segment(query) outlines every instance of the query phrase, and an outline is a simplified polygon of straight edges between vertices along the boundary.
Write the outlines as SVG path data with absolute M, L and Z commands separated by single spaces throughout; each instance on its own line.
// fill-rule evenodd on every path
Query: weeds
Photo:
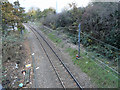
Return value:
M 86 51 L 82 49 L 81 50 L 81 56 L 80 60 L 76 60 L 76 54 L 79 52 L 75 49 L 69 48 L 66 48 L 65 51 L 66 53 L 70 53 L 69 54 L 72 58 L 73 63 L 78 65 L 82 71 L 86 73 L 91 79 L 92 82 L 96 85 L 97 85 L 98 88 L 117 88 L 118 86 L 118 78 L 115 77 L 119 77 L 114 73 L 109 69 L 109 68 L 102 65 L 100 65 L 102 64 L 95 59 L 98 59 L 102 61 L 106 61 L 106 58 L 104 57 L 102 57 L 98 55 L 94 52 Z M 56 32 L 51 32 L 47 34 L 48 33 L 46 33 L 51 40 L 55 43 L 57 43 L 57 45 L 61 43 L 63 41 L 60 39 L 54 34 Z M 61 44 L 61 48 L 64 48 L 64 44 Z M 44 33 L 49 31 L 45 30 L 44 29 Z
M 97 85 L 99 89 L 100 88 L 114 88 L 118 87 L 118 79 L 116 78 L 111 74 L 112 72 L 111 73 L 108 68 L 108 71 L 103 70 L 103 68 L 99 66 L 93 61 L 92 62 L 91 58 L 85 56 L 87 56 L 86 53 L 85 54 L 82 50 L 81 52 L 81 56 L 80 60 L 76 60 L 76 58 L 77 50 L 70 48 L 68 48 L 64 51 L 67 52 L 68 52 L 71 57 L 72 55 L 72 60 L 74 63 L 75 64 L 76 64 L 80 67 L 83 72 L 87 73 L 87 75 L 91 77 L 91 81 Z
M 63 41 L 62 40 L 56 37 L 53 33 L 49 33 L 48 36 L 52 41 L 58 45 L 59 44 Z

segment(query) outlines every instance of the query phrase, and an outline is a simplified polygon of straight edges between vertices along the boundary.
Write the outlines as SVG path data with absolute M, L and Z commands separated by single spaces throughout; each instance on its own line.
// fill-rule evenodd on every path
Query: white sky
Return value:
M 76 3 L 78 7 L 82 7 L 83 5 L 83 7 L 87 6 L 90 0 L 23 0 L 19 0 L 20 3 L 23 8 L 24 6 L 27 12 L 31 7 L 37 7 L 41 9 L 39 10 L 43 10 L 47 8 L 52 7 L 55 9 L 56 9 L 56 1 L 57 1 L 57 8 L 58 6 L 57 11 L 60 12 L 64 9 L 63 8 L 67 7 L 65 8 L 67 8 L 69 3 L 73 2 L 77 2 Z M 7 0 L 11 3 L 12 3 L 17 0 Z

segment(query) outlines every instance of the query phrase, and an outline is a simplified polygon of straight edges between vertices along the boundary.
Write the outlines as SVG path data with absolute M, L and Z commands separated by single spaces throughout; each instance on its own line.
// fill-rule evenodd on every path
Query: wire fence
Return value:
M 94 52 L 94 55 L 92 56 L 102 57 L 100 58 L 102 62 L 106 63 L 108 64 L 104 64 L 106 65 L 109 64 L 108 65 L 112 67 L 112 65 L 116 72 L 117 71 L 118 73 L 118 61 L 120 58 L 120 49 L 117 48 L 113 46 L 103 42 L 104 41 L 101 41 L 89 35 L 84 32 L 81 32 L 81 42 L 84 47 L 85 45 L 86 51 L 90 51 Z M 76 35 L 70 35 L 68 36 L 71 40 L 72 38 L 72 41 L 78 41 L 78 36 Z M 56 31 L 54 30 L 53 30 L 45 26 L 43 27 L 50 30 L 48 31 L 50 32 L 54 32 Z M 63 26 L 62 29 L 64 29 Z M 60 32 L 55 32 L 57 33 L 58 33 Z M 116 69 L 114 68 L 117 67 Z
M 84 33 L 80 33 L 82 34 L 81 37 L 81 43 L 87 47 L 86 49 L 87 51 L 91 51 L 94 52 L 95 58 L 96 56 L 100 57 L 101 61 L 106 65 L 107 65 L 112 68 L 113 68 L 113 71 L 116 71 L 118 74 L 118 61 L 120 58 L 119 54 L 120 56 L 120 50 L 116 48 L 115 47 L 105 43 L 99 40 L 95 39 L 95 38 L 88 35 Z M 105 64 L 106 63 L 108 64 Z
M 102 70 L 110 74 L 110 76 L 109 75 L 106 77 L 110 79 L 114 77 L 115 80 L 116 78 L 116 83 L 118 83 L 120 79 L 120 77 L 119 79 L 120 74 L 118 70 L 118 66 L 119 68 L 118 64 L 120 59 L 120 49 L 117 48 L 113 46 L 103 42 L 104 41 L 101 41 L 93 37 L 92 37 L 88 34 L 84 32 L 81 32 L 81 43 L 83 46 L 81 48 L 81 54 L 85 55 L 85 57 L 86 57 L 91 61 L 92 61 L 98 66 L 103 69 L 100 69 L 98 70 L 98 69 L 96 66 L 95 70 L 96 68 L 98 71 L 98 72 L 102 72 L 100 71 L 99 70 L 101 70 Z M 58 34 L 61 32 L 53 30 L 45 26 L 43 26 L 43 29 L 44 33 L 48 34 L 52 32 L 56 37 L 60 38 L 58 36 Z M 76 35 L 72 35 L 68 33 L 66 33 L 73 43 L 74 42 L 76 41 L 76 44 L 78 40 L 78 36 Z M 62 30 L 64 30 L 64 27 L 62 27 Z M 64 32 L 61 34 L 65 34 Z M 112 74 L 113 77 L 111 77 Z
M 81 39 L 81 43 L 84 47 L 86 49 L 87 53 L 91 51 L 92 51 L 91 55 L 93 59 L 94 57 L 98 62 L 98 59 L 100 63 L 104 63 L 103 64 L 111 69 L 113 69 L 111 70 L 118 74 L 120 74 L 118 71 L 118 63 L 119 61 L 117 60 L 120 60 L 120 49 L 117 48 L 104 42 L 97 39 L 93 37 L 88 34 L 84 33 L 86 32 L 81 32 L 81 37 L 80 37 Z M 73 35 L 69 34 L 69 37 L 73 43 L 78 41 L 78 37 L 77 35 Z M 62 29 L 64 29 L 63 26 Z M 74 30 L 77 31 L 79 30 Z M 99 58 L 96 58 L 97 57 Z

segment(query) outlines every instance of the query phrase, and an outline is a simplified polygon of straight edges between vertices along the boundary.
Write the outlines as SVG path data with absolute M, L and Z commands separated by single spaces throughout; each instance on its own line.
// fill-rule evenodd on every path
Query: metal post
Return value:
M 79 26 L 78 38 L 78 58 L 80 58 L 80 36 L 81 28 L 81 24 L 79 24 L 78 28 Z
M 58 12 L 58 4 L 57 0 L 56 1 L 56 15 Z

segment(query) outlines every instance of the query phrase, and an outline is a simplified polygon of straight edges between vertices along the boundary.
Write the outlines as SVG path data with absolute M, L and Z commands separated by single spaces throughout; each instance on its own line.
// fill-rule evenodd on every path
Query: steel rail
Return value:
M 104 42 L 94 38 L 95 37 L 92 37 L 82 32 L 80 33 L 91 38 L 92 39 L 93 39 L 103 44 L 105 44 L 112 48 L 117 49 L 115 50 L 120 50 L 120 49 L 117 48 Z M 102 64 L 103 64 L 114 72 L 119 75 L 120 75 L 120 73 L 111 67 L 100 60 L 98 59 L 94 59 L 96 60 Z M 53 31 L 53 30 L 43 25 L 43 27 L 46 27 L 44 28 L 51 30 L 49 31 Z M 105 57 L 107 58 L 106 55 Z M 63 26 L 62 28 L 64 28 Z M 78 31 L 78 30 L 77 29 L 77 31 Z
M 37 32 L 46 43 L 50 48 L 56 56 L 61 63 L 65 68 L 70 75 L 73 79 L 77 85 L 81 90 L 83 90 L 83 89 L 79 82 L 78 81 L 71 72 L 61 59 L 59 57 L 50 45 L 40 33 L 33 27 L 29 25 L 29 26 Z
M 45 53 L 48 59 L 54 70 L 56 75 L 57 75 L 58 79 L 60 82 L 62 87 L 65 89 L 65 87 L 62 81 L 59 76 L 59 75 L 56 70 L 54 64 L 53 66 L 52 62 L 49 57 L 45 49 L 37 35 L 35 34 L 34 29 L 33 31 L 30 25 L 29 26 L 29 27 L 37 38 Z

